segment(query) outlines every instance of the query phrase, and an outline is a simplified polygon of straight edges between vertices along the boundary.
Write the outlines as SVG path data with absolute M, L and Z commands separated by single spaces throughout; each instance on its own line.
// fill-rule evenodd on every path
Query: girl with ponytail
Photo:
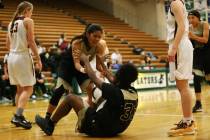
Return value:
M 87 75 L 86 70 L 83 63 L 80 60 L 80 58 L 83 53 L 90 56 L 90 58 L 89 56 L 90 61 L 94 59 L 96 55 L 103 56 L 105 55 L 107 48 L 108 50 L 106 43 L 102 38 L 103 34 L 103 30 L 100 25 L 95 24 L 91 24 L 86 27 L 86 28 L 83 34 L 80 35 L 75 37 L 71 40 L 71 44 L 69 48 L 65 50 L 61 56 L 61 60 L 58 69 L 58 75 L 56 87 L 54 91 L 50 100 L 50 103 L 47 110 L 45 118 L 50 119 L 50 117 L 57 106 L 59 101 L 61 98 L 65 91 L 71 91 L 72 89 L 72 79 L 75 78 L 83 92 L 87 92 L 88 98 L 88 102 L 91 106 L 92 104 L 92 92 L 93 86 L 90 82 L 89 76 Z M 94 67 L 98 69 L 96 70 L 102 71 L 102 69 L 100 65 L 99 65 L 97 61 Z
M 42 65 L 37 49 L 37 47 L 34 40 L 34 23 L 31 17 L 33 9 L 33 5 L 27 1 L 23 1 L 18 5 L 13 18 L 9 24 L 6 45 L 9 50 L 8 65 L 8 71 L 10 83 L 11 85 L 15 85 L 17 86 L 17 90 L 15 99 L 16 103 L 16 112 L 13 117 L 11 121 L 15 126 L 20 126 L 26 129 L 30 129 L 32 127 L 30 122 L 26 120 L 23 114 L 26 104 L 33 91 L 33 85 L 34 85 L 36 81 L 34 71 L 34 66 L 32 58 L 29 49 L 31 49 L 37 60 L 37 65 L 41 71 Z

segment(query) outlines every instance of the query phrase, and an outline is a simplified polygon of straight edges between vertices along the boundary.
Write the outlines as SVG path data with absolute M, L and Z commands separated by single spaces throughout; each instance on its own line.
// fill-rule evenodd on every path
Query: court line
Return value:
M 182 117 L 182 114 L 162 114 L 158 113 L 160 114 L 156 113 L 141 113 L 137 112 L 136 111 L 135 116 L 145 116 L 160 117 Z M 208 114 L 197 114 L 193 116 L 196 118 L 201 118 L 205 117 L 206 118 L 210 118 L 210 115 Z M 36 113 L 39 113 L 46 112 L 46 107 L 40 107 L 42 108 L 37 108 L 36 111 Z M 34 112 L 34 109 L 27 109 L 24 111 L 29 112 Z M 0 118 L 4 118 L 5 116 L 9 116 L 5 114 L 4 116 L 3 113 L 0 117 Z
M 184 115 L 178 114 L 158 114 L 154 113 L 156 114 L 148 113 L 138 113 L 138 112 L 134 115 L 137 116 L 152 116 L 165 117 L 181 117 Z M 199 114 L 197 114 L 193 116 L 196 118 L 200 118 L 203 117 L 210 118 L 210 115 L 202 114 L 197 115 Z

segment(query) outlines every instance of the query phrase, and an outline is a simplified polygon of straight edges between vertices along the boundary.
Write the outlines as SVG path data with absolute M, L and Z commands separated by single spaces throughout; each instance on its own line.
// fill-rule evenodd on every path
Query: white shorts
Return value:
M 177 67 L 175 71 L 173 71 L 176 79 L 181 80 L 189 80 L 193 79 L 192 71 L 193 65 L 193 47 L 189 39 L 187 37 L 182 39 L 178 48 L 177 55 Z M 174 44 L 169 44 L 169 47 L 172 47 L 173 45 Z
M 17 53 L 10 52 L 7 63 L 8 63 L 8 71 L 10 83 L 12 85 L 20 85 L 21 87 L 28 86 L 33 86 L 36 82 L 34 68 L 33 60 L 29 52 L 25 52 Z

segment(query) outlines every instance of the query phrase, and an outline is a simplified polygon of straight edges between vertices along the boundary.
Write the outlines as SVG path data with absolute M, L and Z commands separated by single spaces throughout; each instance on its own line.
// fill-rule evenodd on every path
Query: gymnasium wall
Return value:
M 78 1 L 85 4 L 100 10 L 105 12 L 111 15 L 113 15 L 113 3 L 112 1 L 114 0 L 76 0 Z
M 105 12 L 113 15 L 123 20 L 127 23 L 134 27 L 150 34 L 164 40 L 166 39 L 166 20 L 165 11 L 164 0 L 99 0 L 77 0 L 79 1 L 86 4 L 101 10 Z

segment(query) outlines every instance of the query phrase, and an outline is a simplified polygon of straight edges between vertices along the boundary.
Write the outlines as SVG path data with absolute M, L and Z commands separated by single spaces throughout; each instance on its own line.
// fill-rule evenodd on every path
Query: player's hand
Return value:
M 188 36 L 190 39 L 194 39 L 195 37 L 195 36 L 190 30 Z
M 106 55 L 105 55 L 101 57 L 99 55 L 96 55 L 100 58 L 101 58 L 101 61 L 104 62 L 108 59 L 110 59 L 110 55 L 108 54 Z
M 8 80 L 9 78 L 10 77 L 6 74 L 2 76 L 3 81 L 4 80 Z
M 42 68 L 42 64 L 41 60 L 37 60 L 39 61 L 37 62 L 39 71 L 41 72 Z
M 175 62 L 175 56 L 177 52 L 177 51 L 176 47 L 171 47 L 170 49 L 169 47 L 168 54 L 168 61 L 171 62 Z

